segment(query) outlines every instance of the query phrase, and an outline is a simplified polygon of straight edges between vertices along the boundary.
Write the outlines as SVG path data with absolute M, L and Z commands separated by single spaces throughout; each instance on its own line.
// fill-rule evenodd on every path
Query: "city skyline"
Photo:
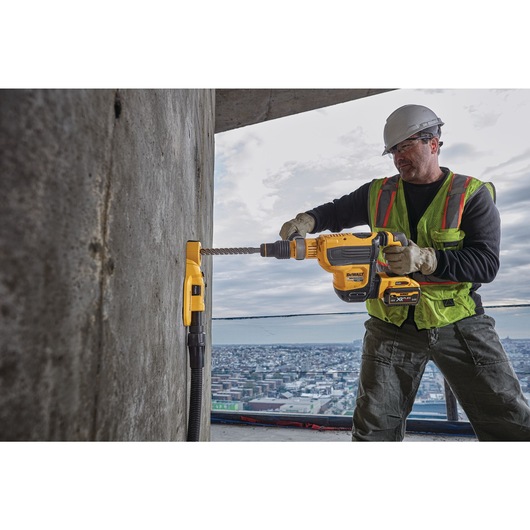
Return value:
M 214 346 L 212 350 L 211 388 L 212 410 L 249 411 L 265 411 L 277 413 L 297 413 L 351 416 L 355 406 L 362 355 L 362 340 L 346 343 L 255 345 L 226 345 Z M 446 393 L 443 375 L 434 362 L 430 361 L 426 366 L 417 392 L 413 411 L 418 418 L 446 419 Z M 523 393 L 530 399 L 530 339 L 504 339 L 503 345 L 521 383 Z M 467 421 L 467 416 L 459 403 L 459 420 Z

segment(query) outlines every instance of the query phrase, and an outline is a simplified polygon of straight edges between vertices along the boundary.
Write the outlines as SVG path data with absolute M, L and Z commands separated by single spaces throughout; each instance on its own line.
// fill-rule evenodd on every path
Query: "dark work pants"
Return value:
M 495 330 L 494 319 L 486 315 L 478 315 L 441 328 L 418 331 L 414 324 L 406 323 L 400 328 L 371 317 L 365 324 L 366 329 L 356 406 L 354 411 L 352 437 L 353 441 L 401 441 L 405 433 L 406 419 L 410 412 L 427 362 L 431 359 L 441 371 L 469 419 L 478 439 L 482 441 L 519 440 L 530 440 L 530 408 L 522 392 L 520 384 Z

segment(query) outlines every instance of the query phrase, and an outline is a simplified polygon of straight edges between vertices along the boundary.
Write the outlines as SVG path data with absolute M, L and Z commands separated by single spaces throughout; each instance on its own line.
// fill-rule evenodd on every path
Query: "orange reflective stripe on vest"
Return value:
M 391 210 L 394 203 L 398 188 L 399 182 L 399 176 L 395 176 L 390 178 L 385 178 L 378 194 L 376 213 L 376 226 L 381 228 L 387 226 Z
M 443 218 L 442 219 L 442 229 L 459 228 L 464 207 L 467 187 L 472 178 L 454 174 L 452 180 L 446 200 Z

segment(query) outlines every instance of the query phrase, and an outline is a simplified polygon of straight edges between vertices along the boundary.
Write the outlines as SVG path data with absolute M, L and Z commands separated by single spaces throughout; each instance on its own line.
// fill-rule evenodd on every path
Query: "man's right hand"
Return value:
M 284 223 L 280 231 L 280 235 L 283 240 L 287 240 L 294 233 L 299 233 L 303 237 L 305 237 L 307 233 L 312 231 L 315 225 L 315 221 L 313 217 L 306 213 L 299 213 L 295 218 L 291 220 Z

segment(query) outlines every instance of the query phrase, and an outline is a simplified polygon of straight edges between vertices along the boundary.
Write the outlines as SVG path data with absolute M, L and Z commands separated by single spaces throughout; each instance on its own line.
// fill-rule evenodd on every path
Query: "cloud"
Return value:
M 485 103 L 480 104 L 475 104 L 464 108 L 470 113 L 472 123 L 476 128 L 481 129 L 495 126 L 502 114 L 502 112 L 496 109 L 492 109 L 491 107 L 485 107 Z
M 477 156 L 479 152 L 478 153 L 477 147 L 472 144 L 468 143 L 459 143 L 451 144 L 446 147 L 444 142 L 444 146 L 442 146 L 441 151 L 443 151 L 444 158 L 454 161 L 458 162 L 458 160 Z
M 514 170 L 513 166 L 517 166 L 518 164 L 522 162 L 526 164 L 530 161 L 530 147 L 523 152 L 511 157 L 508 159 L 494 166 L 486 167 L 483 173 L 484 175 L 493 174 L 504 173 L 506 169 L 512 167 L 512 171 Z M 530 168 L 528 166 L 523 169 L 526 171 Z M 517 176 L 515 180 L 520 180 Z
M 508 216 L 516 214 L 523 209 L 525 220 L 521 219 L 523 223 L 528 220 L 528 216 L 530 204 L 530 182 L 517 187 L 517 189 L 504 186 L 496 186 L 497 204 L 500 210 L 503 214 L 504 219 L 506 220 Z

